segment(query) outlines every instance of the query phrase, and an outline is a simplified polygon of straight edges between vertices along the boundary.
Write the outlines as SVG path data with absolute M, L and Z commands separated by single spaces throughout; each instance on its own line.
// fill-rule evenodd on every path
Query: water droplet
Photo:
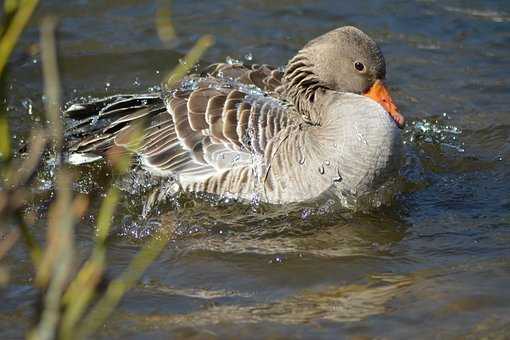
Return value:
M 98 116 L 100 115 L 97 115 L 95 116 L 91 119 L 90 124 L 92 126 L 96 125 L 100 117 Z
M 342 181 L 343 179 L 340 173 L 340 171 L 341 170 L 337 169 L 337 177 L 335 177 L 333 178 L 333 182 L 338 183 Z
M 358 140 L 366 145 L 368 145 L 368 143 L 366 139 L 362 134 L 358 132 L 357 134 Z
M 298 148 L 298 157 L 299 155 L 298 162 L 301 166 L 302 165 L 305 163 L 305 157 L 302 151 L 302 148 Z
M 303 210 L 301 214 L 301 219 L 305 220 L 309 218 L 312 212 L 311 209 L 307 208 L 303 209 Z
M 28 115 L 32 115 L 33 111 L 32 101 L 29 99 L 24 99 L 22 102 L 23 107 L 28 110 L 27 111 Z
M 327 166 L 330 166 L 330 162 L 331 161 L 327 160 L 323 163 Z
M 251 206 L 253 210 L 259 209 L 258 208 L 261 202 L 261 198 L 259 194 L 257 193 L 253 193 L 250 200 Z
M 244 57 L 247 61 L 251 61 L 253 60 L 253 56 L 251 52 L 250 52 L 246 54 L 245 53 Z
M 325 172 L 325 170 L 323 166 L 321 165 L 318 169 L 319 172 L 322 176 Z
M 270 263 L 282 264 L 284 262 L 284 258 L 279 256 L 276 256 L 275 258 L 270 261 Z

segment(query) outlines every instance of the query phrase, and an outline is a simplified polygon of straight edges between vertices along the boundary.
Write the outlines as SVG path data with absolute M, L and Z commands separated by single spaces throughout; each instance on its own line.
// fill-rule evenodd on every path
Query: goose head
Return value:
M 363 32 L 355 27 L 345 26 L 328 32 L 310 41 L 288 63 L 283 80 L 289 90 L 290 96 L 296 98 L 298 109 L 307 110 L 307 105 L 302 104 L 314 102 L 318 92 L 326 90 L 344 93 L 351 93 L 365 96 L 379 103 L 401 129 L 405 125 L 405 120 L 398 110 L 384 82 L 386 75 L 386 65 L 384 57 L 376 42 Z

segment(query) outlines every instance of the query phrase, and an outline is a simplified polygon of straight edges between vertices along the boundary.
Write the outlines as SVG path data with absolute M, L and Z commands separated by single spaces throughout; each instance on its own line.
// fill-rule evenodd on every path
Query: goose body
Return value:
M 118 95 L 83 104 L 74 104 L 65 112 L 73 120 L 66 132 L 69 153 L 86 157 L 102 156 L 115 147 L 136 152 L 145 168 L 156 175 L 174 177 L 184 190 L 251 199 L 256 195 L 262 201 L 278 204 L 308 200 L 327 192 L 339 195 L 361 196 L 376 190 L 398 172 L 401 149 L 400 126 L 404 123 L 382 82 L 385 76 L 384 58 L 376 44 L 364 33 L 354 27 L 343 27 L 312 40 L 282 70 L 267 65 L 213 64 L 201 74 L 186 76 L 177 87 L 156 93 L 136 95 Z M 128 138 L 136 128 L 143 133 L 135 140 Z

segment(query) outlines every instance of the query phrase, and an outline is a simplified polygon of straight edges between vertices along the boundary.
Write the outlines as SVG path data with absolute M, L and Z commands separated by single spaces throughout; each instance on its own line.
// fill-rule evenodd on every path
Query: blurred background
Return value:
M 160 183 L 143 175 L 120 178 L 115 183 L 124 193 L 108 249 L 109 275 L 120 273 L 140 247 L 141 241 L 159 228 L 168 228 L 166 213 L 183 209 L 174 228 L 177 235 L 97 336 L 105 338 L 194 337 L 200 338 L 359 337 L 404 338 L 506 336 L 510 331 L 510 153 L 510 4 L 507 0 L 317 1 L 173 1 L 169 8 L 177 36 L 168 46 L 160 41 L 154 20 L 158 9 L 169 7 L 167 3 L 141 0 L 133 1 L 43 0 L 13 54 L 7 81 L 7 109 L 16 143 L 21 146 L 44 106 L 39 50 L 39 19 L 49 14 L 59 18 L 58 40 L 64 103 L 115 94 L 154 91 L 164 77 L 203 34 L 212 34 L 217 42 L 204 54 L 202 65 L 231 58 L 250 63 L 265 63 L 282 66 L 309 40 L 338 26 L 355 25 L 371 35 L 381 46 L 388 65 L 388 80 L 393 96 L 409 123 L 404 133 L 407 151 L 401 175 L 405 185 L 396 203 L 371 213 L 340 212 L 330 201 L 290 207 L 249 206 L 233 203 L 181 198 L 167 202 L 150 214 L 143 214 L 143 200 Z M 31 286 L 30 261 L 23 247 L 17 245 L 5 260 L 11 267 L 11 284 L 0 293 L 0 339 L 22 337 L 32 316 L 36 292 Z M 39 238 L 44 237 L 45 209 L 53 193 L 52 165 L 49 161 L 39 175 L 35 190 L 40 197 L 29 208 L 39 220 L 32 229 Z M 108 172 L 99 164 L 79 168 L 80 176 L 73 190 L 101 198 Z M 79 255 L 89 254 L 95 231 L 94 210 L 81 221 L 76 232 Z

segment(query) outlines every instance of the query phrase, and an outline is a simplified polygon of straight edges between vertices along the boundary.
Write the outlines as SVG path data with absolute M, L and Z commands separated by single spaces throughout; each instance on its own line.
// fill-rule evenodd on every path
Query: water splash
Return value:
M 183 80 L 182 80 L 180 84 L 179 89 L 184 91 L 193 90 L 197 89 L 198 87 L 199 82 L 200 78 L 187 78 Z
M 242 64 L 242 61 L 238 59 L 230 57 L 231 56 L 227 56 L 225 59 L 225 62 L 228 64 L 233 65 L 238 64 Z
M 462 130 L 456 126 L 445 123 L 444 120 L 449 120 L 448 114 L 444 113 L 441 118 L 429 118 L 411 122 L 406 129 L 404 133 L 404 144 L 413 144 L 418 145 L 422 143 L 435 144 L 443 146 L 457 151 L 461 153 L 465 152 L 464 144 L 460 139 L 460 135 L 462 134 Z

